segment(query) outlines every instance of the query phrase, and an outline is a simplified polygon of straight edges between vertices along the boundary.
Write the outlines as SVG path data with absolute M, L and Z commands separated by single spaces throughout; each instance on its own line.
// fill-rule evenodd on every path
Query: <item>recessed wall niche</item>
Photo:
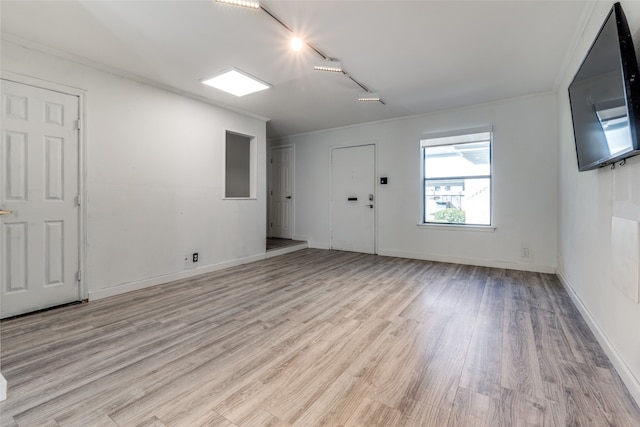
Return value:
M 225 136 L 225 192 L 224 197 L 228 199 L 252 199 L 256 198 L 256 186 L 255 182 L 256 170 L 256 138 L 252 136 L 226 131 Z

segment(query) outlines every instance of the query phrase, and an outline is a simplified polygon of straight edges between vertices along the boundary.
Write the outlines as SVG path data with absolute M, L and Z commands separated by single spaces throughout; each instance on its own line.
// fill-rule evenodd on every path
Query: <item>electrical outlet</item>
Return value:
M 521 250 L 521 257 L 524 258 L 529 258 L 530 256 L 530 252 L 529 248 L 525 247 L 522 247 Z
M 198 262 L 198 254 L 197 252 L 192 254 L 192 262 L 194 263 Z

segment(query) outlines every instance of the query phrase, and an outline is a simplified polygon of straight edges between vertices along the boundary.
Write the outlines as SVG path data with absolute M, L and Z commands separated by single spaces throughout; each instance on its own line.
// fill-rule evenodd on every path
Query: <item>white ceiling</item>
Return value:
M 380 92 L 386 104 L 356 101 L 360 88 L 343 74 L 313 71 L 313 64 L 321 57 L 308 47 L 295 53 L 288 47 L 291 33 L 262 11 L 221 4 L 212 0 L 66 1 L 1 0 L 3 38 L 23 39 L 210 100 L 216 104 L 270 119 L 267 125 L 267 136 L 275 137 L 417 114 L 551 90 L 563 71 L 564 60 L 577 37 L 589 8 L 589 2 L 543 0 L 473 1 L 305 1 L 264 0 L 263 4 L 302 37 L 329 56 L 341 61 L 346 71 L 369 88 Z M 200 84 L 202 79 L 233 65 L 271 84 L 271 89 L 239 98 Z

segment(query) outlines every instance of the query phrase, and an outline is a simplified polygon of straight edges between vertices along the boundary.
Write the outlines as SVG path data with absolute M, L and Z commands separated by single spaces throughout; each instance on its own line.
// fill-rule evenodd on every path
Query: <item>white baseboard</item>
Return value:
M 203 274 L 212 272 L 227 268 L 261 260 L 266 259 L 266 253 L 263 252 L 258 254 L 230 261 L 223 262 L 216 264 L 155 277 L 138 281 L 121 284 L 93 291 L 89 291 L 89 300 L 95 300 L 122 294 L 128 292 L 134 291 L 161 284 L 167 283 L 172 281 L 185 279 Z
M 593 316 L 569 283 L 565 276 L 559 270 L 556 273 L 562 284 L 594 335 L 614 366 L 619 375 L 637 404 L 640 406 L 640 381 L 634 375 L 608 338 L 604 331 L 602 330 Z
M 3 375 L 0 372 L 0 401 L 3 401 L 7 399 L 7 382 Z
M 469 265 L 497 268 L 525 271 L 553 274 L 556 274 L 556 267 L 524 263 L 514 263 L 490 260 L 457 257 L 433 255 L 420 253 L 390 250 L 378 250 L 379 255 L 403 258 L 416 259 L 430 261 Z
M 330 246 L 327 244 L 323 243 L 311 242 L 312 241 L 308 242 L 309 248 L 320 249 L 330 250 Z

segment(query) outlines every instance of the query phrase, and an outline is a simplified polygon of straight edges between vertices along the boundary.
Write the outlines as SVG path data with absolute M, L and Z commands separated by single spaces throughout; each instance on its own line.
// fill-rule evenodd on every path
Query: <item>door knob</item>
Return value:
M 0 210 L 0 215 L 8 215 L 13 213 L 13 211 L 7 210 Z
M 366 206 L 372 209 L 373 209 L 374 205 L 372 204 L 367 204 L 369 205 L 364 205 Z

